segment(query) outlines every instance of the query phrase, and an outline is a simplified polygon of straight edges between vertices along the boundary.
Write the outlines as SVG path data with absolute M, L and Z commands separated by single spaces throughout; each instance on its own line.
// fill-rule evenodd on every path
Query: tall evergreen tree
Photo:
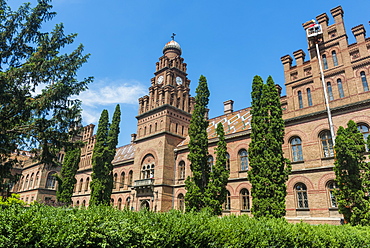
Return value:
M 196 90 L 195 104 L 190 123 L 189 130 L 190 141 L 189 142 L 189 153 L 188 158 L 191 162 L 190 166 L 192 172 L 192 176 L 187 178 L 185 182 L 187 193 L 185 197 L 186 207 L 186 211 L 198 211 L 205 207 L 206 207 L 205 195 L 205 191 L 208 186 L 208 184 L 210 173 L 210 169 L 207 164 L 208 148 L 208 136 L 206 130 L 208 126 L 208 120 L 205 119 L 210 92 L 209 92 L 206 78 L 202 74 L 200 77 L 198 86 Z
M 80 146 L 75 148 L 67 149 L 64 160 L 60 174 L 56 178 L 58 182 L 58 186 L 56 195 L 57 197 L 57 201 L 69 205 L 73 202 L 71 200 L 73 193 L 74 187 L 77 182 L 75 176 L 77 172 L 80 160 L 81 150 Z
M 103 110 L 99 120 L 95 146 L 94 147 L 92 159 L 92 170 L 93 168 L 91 187 L 91 196 L 89 205 L 93 206 L 100 205 L 109 205 L 113 187 L 113 177 L 112 172 L 113 168 L 112 161 L 114 158 L 116 151 L 116 147 L 118 143 L 118 139 L 120 119 L 121 114 L 119 105 L 117 105 L 113 117 L 111 126 L 109 123 L 107 110 Z
M 38 0 L 36 6 L 32 9 L 30 3 L 25 3 L 15 11 L 9 7 L 6 0 L 0 0 L 0 117 L 0 183 L 4 182 L 3 178 L 11 178 L 10 170 L 15 161 L 11 160 L 11 155 L 16 149 L 23 150 L 31 150 L 40 161 L 48 165 L 56 165 L 56 155 L 62 147 L 70 146 L 70 137 L 78 133 L 75 127 L 80 120 L 80 101 L 69 98 L 86 89 L 87 85 L 92 79 L 88 78 L 81 81 L 77 81 L 77 70 L 87 61 L 88 55 L 83 55 L 83 45 L 78 46 L 71 54 L 62 54 L 60 50 L 74 41 L 76 34 L 65 35 L 63 25 L 58 23 L 52 31 L 43 30 L 42 26 L 44 22 L 52 19 L 57 14 L 51 11 L 50 0 Z M 38 87 L 43 87 L 42 93 L 38 93 Z M 0 184 L 0 191 L 4 190 L 5 185 Z
M 248 177 L 252 185 L 252 212 L 255 217 L 270 217 L 279 218 L 285 215 L 286 182 L 291 170 L 290 162 L 283 157 L 282 147 L 284 135 L 284 122 L 282 118 L 282 109 L 279 95 L 271 75 L 268 77 L 266 85 L 259 76 L 255 76 L 252 85 L 252 107 L 251 111 L 252 117 L 251 124 L 252 130 L 249 151 L 250 164 L 251 168 L 248 174 Z
M 112 122 L 109 129 L 107 140 L 108 157 L 106 157 L 106 161 L 107 165 L 109 168 L 110 173 L 107 178 L 108 182 L 106 186 L 106 200 L 110 199 L 113 188 L 113 183 L 117 183 L 113 181 L 113 166 L 112 162 L 115 156 L 116 152 L 116 148 L 118 144 L 118 136 L 120 132 L 120 127 L 119 129 L 121 115 L 120 106 L 121 105 L 117 104 L 113 115 Z
M 369 187 L 370 179 L 369 174 L 370 168 L 369 163 L 366 163 L 364 154 L 365 150 L 365 142 L 362 134 L 358 131 L 356 123 L 351 120 L 347 124 L 348 128 L 339 127 L 336 138 L 335 153 L 335 165 L 334 170 L 336 175 L 336 179 L 335 181 L 339 190 L 335 191 L 337 201 L 339 210 L 344 216 L 345 223 L 349 223 L 352 225 L 370 225 L 370 205 L 368 193 L 370 189 Z
M 207 207 L 216 215 L 221 215 L 222 211 L 222 206 L 226 199 L 227 193 L 226 186 L 228 182 L 229 172 L 226 168 L 226 163 L 227 159 L 226 157 L 227 149 L 227 145 L 225 139 L 224 133 L 224 129 L 222 123 L 218 123 L 216 130 L 217 135 L 219 139 L 216 149 L 216 162 L 211 171 L 210 176 L 210 181 L 209 181 L 205 199 L 208 200 Z

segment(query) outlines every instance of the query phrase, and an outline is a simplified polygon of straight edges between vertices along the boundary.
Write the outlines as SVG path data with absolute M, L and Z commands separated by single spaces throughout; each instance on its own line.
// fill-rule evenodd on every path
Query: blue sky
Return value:
M 270 74 L 279 85 L 284 86 L 284 75 L 280 57 L 300 49 L 307 51 L 306 36 L 301 24 L 316 17 L 320 14 L 326 12 L 330 18 L 329 25 L 333 23 L 329 10 L 339 5 L 344 9 L 344 18 L 350 44 L 355 41 L 350 29 L 363 23 L 369 34 L 370 0 L 349 1 L 321 0 L 302 1 L 272 0 L 249 1 L 237 0 L 224 1 L 216 0 L 211 1 L 193 0 L 182 1 L 176 0 L 109 0 L 105 1 L 89 0 L 53 0 L 54 9 L 58 14 L 52 21 L 45 24 L 44 28 L 49 31 L 55 23 L 64 23 L 66 33 L 78 33 L 75 43 L 66 49 L 72 49 L 80 43 L 84 44 L 86 53 L 90 53 L 91 57 L 78 73 L 80 79 L 91 75 L 96 79 L 89 86 L 89 90 L 78 96 L 83 102 L 83 124 L 97 123 L 102 109 L 108 109 L 111 116 L 117 103 L 121 105 L 122 116 L 119 146 L 130 143 L 130 134 L 136 132 L 136 118 L 138 107 L 138 98 L 146 94 L 155 70 L 155 64 L 162 55 L 162 49 L 173 32 L 177 34 L 175 39 L 182 47 L 182 56 L 188 65 L 188 76 L 191 81 L 191 92 L 194 97 L 199 75 L 206 75 L 211 93 L 210 100 L 210 118 L 223 114 L 223 102 L 230 99 L 234 100 L 234 111 L 250 106 L 251 83 L 254 75 L 259 75 L 266 79 Z M 18 6 L 25 0 L 7 0 L 13 6 Z M 29 0 L 34 4 L 36 0 Z

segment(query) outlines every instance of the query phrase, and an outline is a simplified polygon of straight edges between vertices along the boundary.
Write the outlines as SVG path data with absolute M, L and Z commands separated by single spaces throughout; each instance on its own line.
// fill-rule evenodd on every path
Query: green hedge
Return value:
M 59 208 L 37 205 L 28 208 L 13 206 L 1 209 L 0 216 L 0 247 L 91 247 L 207 247 L 230 247 L 234 248 L 241 247 L 370 247 L 370 227 L 334 226 L 326 225 L 312 226 L 304 223 L 296 224 L 290 224 L 281 219 L 266 219 L 258 220 L 244 216 L 215 217 L 205 213 L 193 213 L 185 214 L 175 211 L 163 213 L 120 211 L 109 207 L 101 207 L 85 209 Z

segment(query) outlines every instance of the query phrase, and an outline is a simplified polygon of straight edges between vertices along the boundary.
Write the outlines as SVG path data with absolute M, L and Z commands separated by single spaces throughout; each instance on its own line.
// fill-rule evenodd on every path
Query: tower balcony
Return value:
M 152 188 L 154 184 L 154 179 L 150 178 L 146 179 L 136 180 L 134 182 L 134 187 L 135 189 L 139 189 Z

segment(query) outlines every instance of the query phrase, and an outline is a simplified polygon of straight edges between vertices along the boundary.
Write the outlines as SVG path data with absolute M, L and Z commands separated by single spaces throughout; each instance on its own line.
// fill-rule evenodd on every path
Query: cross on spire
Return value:
M 172 36 L 171 37 L 173 41 L 176 35 L 175 33 L 172 33 Z

